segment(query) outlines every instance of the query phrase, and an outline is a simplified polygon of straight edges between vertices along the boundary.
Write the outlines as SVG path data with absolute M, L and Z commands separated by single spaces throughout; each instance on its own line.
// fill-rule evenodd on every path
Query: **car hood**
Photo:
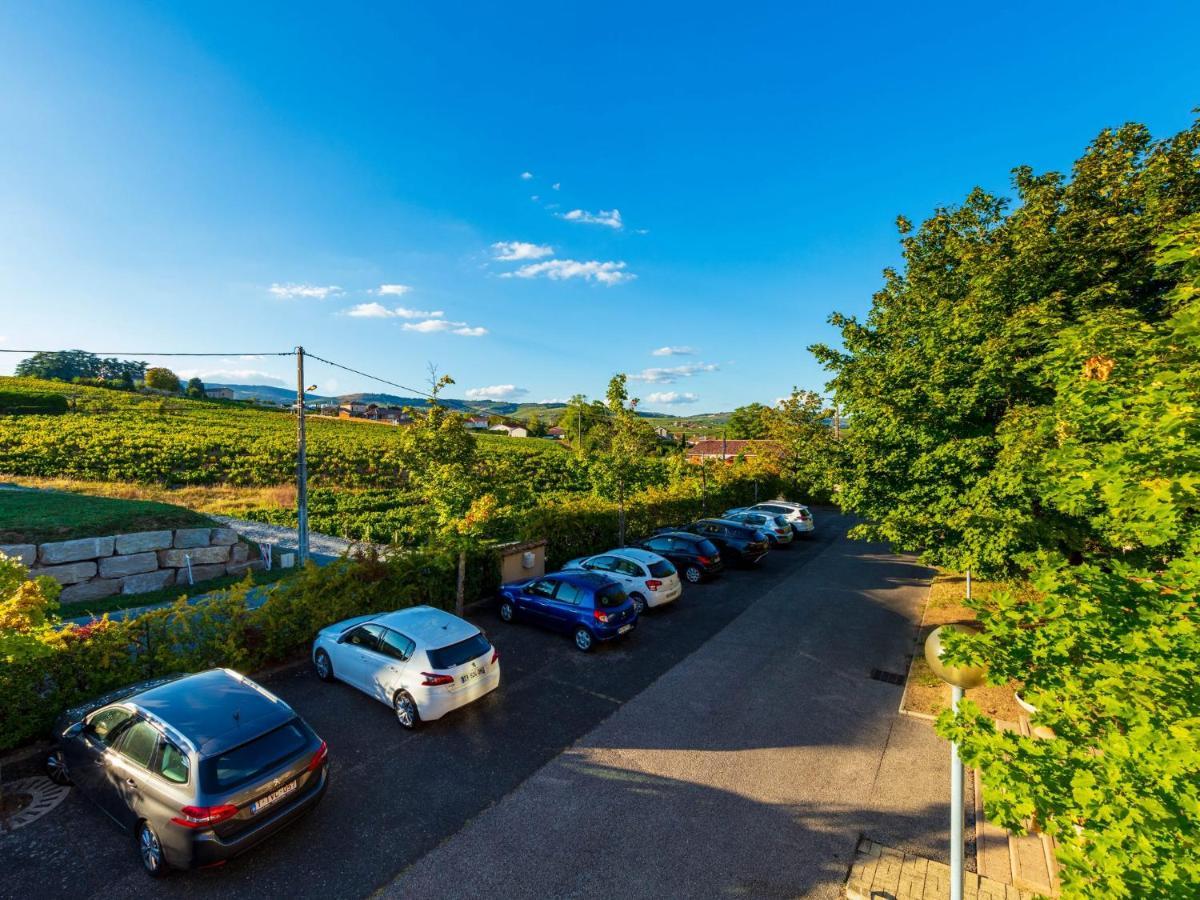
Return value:
M 379 614 L 368 614 L 346 619 L 328 626 L 320 630 L 319 636 L 334 638 L 335 639 L 348 629 L 360 624 L 370 621 L 378 617 Z
M 592 557 L 581 557 L 569 561 L 563 564 L 561 568 L 565 570 L 568 569 L 583 569 L 583 564 Z

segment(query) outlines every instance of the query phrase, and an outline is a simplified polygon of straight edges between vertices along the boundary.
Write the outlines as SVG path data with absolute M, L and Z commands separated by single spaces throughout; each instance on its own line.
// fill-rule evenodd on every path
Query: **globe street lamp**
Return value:
M 980 629 L 965 625 L 944 625 L 933 630 L 926 639 L 924 647 L 926 661 L 933 673 L 952 686 L 952 709 L 956 714 L 965 690 L 981 685 L 985 681 L 986 669 L 982 667 L 950 665 L 943 660 L 944 647 L 943 636 L 952 630 L 969 635 L 978 634 Z M 957 742 L 951 741 L 951 813 L 950 832 L 951 900 L 963 900 L 963 810 L 964 806 L 963 769 L 959 756 Z

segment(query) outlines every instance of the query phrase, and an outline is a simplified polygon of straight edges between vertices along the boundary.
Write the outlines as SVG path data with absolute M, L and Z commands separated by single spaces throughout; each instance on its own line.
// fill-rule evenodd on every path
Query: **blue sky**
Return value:
M 316 353 L 406 384 L 421 385 L 430 360 L 458 381 L 450 395 L 548 401 L 581 392 L 600 397 L 611 373 L 628 372 L 645 407 L 684 414 L 776 400 L 794 384 L 820 390 L 825 378 L 805 347 L 836 338 L 825 319 L 832 310 L 865 313 L 883 267 L 897 263 L 895 216 L 919 219 L 978 185 L 1006 192 L 1010 167 L 1066 168 L 1101 127 L 1135 119 L 1162 137 L 1186 126 L 1200 97 L 1194 42 L 1200 11 L 1194 3 L 1103 4 L 708 4 L 627 3 L 579 4 L 38 3 L 5 4 L 0 15 L 0 347 L 218 351 L 233 355 L 174 366 L 216 381 L 290 383 L 289 362 L 238 356 L 302 345 Z M 326 393 L 380 389 L 364 379 L 314 365 L 310 380 Z

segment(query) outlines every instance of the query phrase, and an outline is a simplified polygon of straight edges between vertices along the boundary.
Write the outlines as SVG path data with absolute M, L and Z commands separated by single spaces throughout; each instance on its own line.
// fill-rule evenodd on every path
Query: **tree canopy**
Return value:
M 65 381 L 84 380 L 97 380 L 115 383 L 125 387 L 132 387 L 134 382 L 143 379 L 147 363 L 139 361 L 126 361 L 115 358 L 102 358 L 82 350 L 70 351 L 38 352 L 20 361 L 16 366 L 15 374 L 19 376 Z
M 1016 679 L 1051 738 L 1043 741 L 999 731 L 970 701 L 938 720 L 941 734 L 959 739 L 965 761 L 981 769 L 989 815 L 1008 828 L 1034 822 L 1057 837 L 1066 894 L 1101 897 L 1196 897 L 1200 886 L 1200 420 L 1200 123 L 1157 143 L 1141 125 L 1102 131 L 1075 165 L 1070 177 L 1015 169 L 1016 206 L 976 189 L 960 207 L 940 209 L 916 230 L 901 219 L 904 270 L 887 272 L 866 322 L 839 315 L 843 349 L 814 348 L 834 375 L 833 385 L 855 424 L 840 447 L 838 476 L 846 505 L 866 517 L 861 533 L 922 553 L 935 564 L 1027 577 L 1029 586 L 973 603 L 984 633 L 947 641 L 951 661 L 984 663 L 996 684 Z

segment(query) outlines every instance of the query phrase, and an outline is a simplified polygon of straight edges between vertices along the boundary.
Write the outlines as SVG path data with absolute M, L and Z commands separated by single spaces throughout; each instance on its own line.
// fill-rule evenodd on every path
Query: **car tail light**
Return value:
M 491 664 L 494 664 L 498 662 L 500 658 L 499 650 L 493 647 L 493 653 L 491 659 Z
M 238 807 L 228 804 L 210 807 L 186 806 L 181 809 L 180 815 L 172 818 L 172 822 L 187 828 L 198 829 L 208 828 L 234 817 L 239 812 Z
M 697 561 L 702 565 L 708 565 L 711 563 L 711 559 L 706 556 L 698 556 Z
M 316 770 L 326 761 L 328 754 L 327 742 L 322 741 L 321 745 L 310 760 L 306 768 L 309 772 Z
M 594 619 L 602 623 L 607 623 L 609 618 L 607 613 L 603 612 L 597 608 L 593 613 Z
M 646 584 L 647 588 L 652 591 L 656 591 L 663 585 L 661 580 L 647 580 Z
M 422 684 L 425 686 L 436 686 L 454 684 L 454 677 L 449 675 L 423 672 L 421 674 L 423 678 Z

